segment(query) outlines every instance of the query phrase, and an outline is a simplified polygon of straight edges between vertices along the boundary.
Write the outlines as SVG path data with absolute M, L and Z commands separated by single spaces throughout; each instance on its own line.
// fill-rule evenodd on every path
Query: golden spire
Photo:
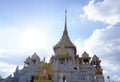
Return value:
M 64 33 L 68 34 L 67 29 L 67 10 L 65 10 L 65 22 Z
M 68 38 L 69 39 L 67 28 L 67 10 L 65 10 L 65 25 L 62 37 L 63 39 L 67 39 Z
M 73 48 L 75 51 L 75 55 L 76 53 L 76 48 L 69 38 L 67 28 L 67 10 L 65 10 L 65 25 L 62 37 L 58 43 L 54 46 L 54 50 L 61 47 L 61 45 L 64 45 L 65 48 Z

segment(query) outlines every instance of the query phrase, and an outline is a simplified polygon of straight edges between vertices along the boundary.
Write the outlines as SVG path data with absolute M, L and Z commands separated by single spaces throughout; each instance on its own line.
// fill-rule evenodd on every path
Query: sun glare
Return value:
M 39 30 L 35 29 L 30 29 L 32 30 L 27 30 L 23 33 L 22 38 L 22 40 L 23 48 L 33 50 L 44 46 L 45 40 L 45 35 L 43 34 L 44 33 Z

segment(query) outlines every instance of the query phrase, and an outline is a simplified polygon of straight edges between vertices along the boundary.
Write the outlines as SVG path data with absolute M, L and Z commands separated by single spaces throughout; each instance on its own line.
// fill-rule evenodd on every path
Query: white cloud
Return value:
M 87 18 L 86 17 L 84 14 L 80 14 L 80 18 L 83 19 Z
M 47 46 L 53 45 L 51 44 L 57 40 L 53 38 L 57 35 L 54 35 L 54 29 L 52 30 L 50 25 L 48 29 L 48 25 L 50 24 L 46 25 L 40 25 L 34 24 L 36 25 L 32 24 L 28 24 L 30 25 L 24 25 L 21 27 L 12 27 L 4 28 L 0 28 L 0 39 L 1 37 L 0 43 L 1 47 L 0 45 L 0 53 L 12 52 L 16 52 L 20 53 L 20 52 L 22 53 L 27 50 L 35 50 L 40 48 L 44 49 L 42 48 L 46 49 L 49 47 Z M 51 36 L 53 37 L 48 37 Z
M 34 23 L 36 24 L 31 23 L 33 24 L 22 25 L 24 26 L 18 27 L 14 27 L 0 28 L 0 40 L 1 38 L 0 43 L 0 75 L 2 75 L 4 77 L 8 75 L 9 74 L 13 73 L 14 69 L 15 71 L 15 66 L 18 65 L 23 65 L 23 62 L 27 56 L 30 56 L 35 52 L 39 55 L 41 59 L 44 57 L 46 57 L 47 61 L 50 60 L 47 58 L 51 56 L 53 52 L 52 49 L 53 43 L 55 43 L 57 42 L 56 39 L 53 39 L 57 36 L 54 33 L 55 29 L 51 29 L 52 27 L 53 26 L 48 23 L 47 25 L 39 24 Z M 12 71 L 9 71 L 10 70 Z
M 4 75 L 1 77 L 5 78 L 10 75 L 13 75 L 14 72 L 16 67 L 18 66 L 14 64 L 5 63 L 7 62 L 1 62 L 0 60 L 0 66 L 1 64 L 0 69 L 0 75 Z M 22 69 L 24 67 L 21 65 L 19 65 L 19 69 Z
M 108 27 L 100 29 L 95 30 L 91 36 L 86 40 L 82 41 L 78 39 L 77 42 L 76 40 L 77 46 L 78 48 L 81 47 L 83 48 L 78 49 L 81 52 L 81 50 L 79 49 L 83 49 L 87 51 L 90 55 L 91 56 L 93 56 L 95 54 L 102 60 L 102 64 L 105 76 L 106 75 L 110 75 L 112 80 L 118 80 L 120 79 L 116 77 L 120 77 L 120 74 L 118 73 L 120 69 L 120 65 L 119 61 L 120 55 L 120 44 L 119 46 L 120 42 L 120 27 L 110 26 L 108 26 Z
M 11 73 L 12 75 L 15 70 L 16 65 L 12 65 L 11 63 L 11 65 L 7 63 L 3 62 L 0 62 L 0 71 L 0 75 L 3 75 L 1 73 L 5 73 L 9 75 L 10 75 Z M 5 74 L 4 75 L 4 77 L 7 77 Z
M 82 54 L 83 53 L 85 49 L 84 48 L 84 41 L 83 40 L 79 38 L 80 39 L 78 39 L 73 43 L 78 46 L 76 46 L 77 48 L 77 53 L 81 54 L 80 53 Z
M 119 34 L 120 36 L 120 31 L 119 27 L 113 27 L 115 26 L 111 27 L 113 26 L 101 29 L 98 29 L 94 31 L 91 37 L 87 40 L 86 39 L 84 46 L 85 44 L 85 49 L 88 49 L 94 51 L 95 53 L 99 51 L 99 53 L 103 53 L 100 55 L 104 55 L 102 56 L 109 54 L 110 55 L 114 53 L 112 52 L 117 53 L 120 51 L 120 44 L 119 46 L 120 42 L 120 38 Z
M 91 0 L 88 5 L 83 7 L 84 13 L 84 14 L 89 20 L 100 21 L 110 24 L 114 25 L 115 24 L 120 22 L 120 10 L 119 12 L 120 5 L 120 1 L 118 0 L 105 0 L 101 2 L 96 2 L 96 4 L 94 0 Z M 79 15 L 83 17 L 85 16 L 81 15 Z

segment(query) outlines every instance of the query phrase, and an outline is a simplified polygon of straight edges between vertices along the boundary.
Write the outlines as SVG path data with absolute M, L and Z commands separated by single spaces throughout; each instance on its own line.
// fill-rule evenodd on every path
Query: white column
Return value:
M 65 58 L 65 64 L 67 64 L 67 60 Z
M 58 58 L 57 60 L 57 65 L 58 63 Z

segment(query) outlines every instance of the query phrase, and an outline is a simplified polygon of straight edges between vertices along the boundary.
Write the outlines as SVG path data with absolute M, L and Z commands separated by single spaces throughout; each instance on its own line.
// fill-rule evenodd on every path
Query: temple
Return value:
M 36 53 L 34 53 L 31 57 L 29 56 L 24 62 L 24 64 L 23 69 L 19 70 L 19 68 L 17 65 L 13 78 L 11 75 L 6 78 L 7 79 L 2 80 L 2 82 L 104 82 L 104 80 L 103 71 L 101 65 L 100 66 L 101 60 L 95 55 L 92 57 L 90 57 L 88 53 L 85 51 L 84 50 L 83 54 L 79 55 L 76 54 L 77 50 L 75 45 L 72 42 L 69 37 L 67 27 L 67 11 L 65 11 L 65 24 L 63 34 L 59 42 L 53 47 L 54 53 L 55 54 L 51 56 L 49 63 L 46 63 L 44 58 L 42 61 Z

